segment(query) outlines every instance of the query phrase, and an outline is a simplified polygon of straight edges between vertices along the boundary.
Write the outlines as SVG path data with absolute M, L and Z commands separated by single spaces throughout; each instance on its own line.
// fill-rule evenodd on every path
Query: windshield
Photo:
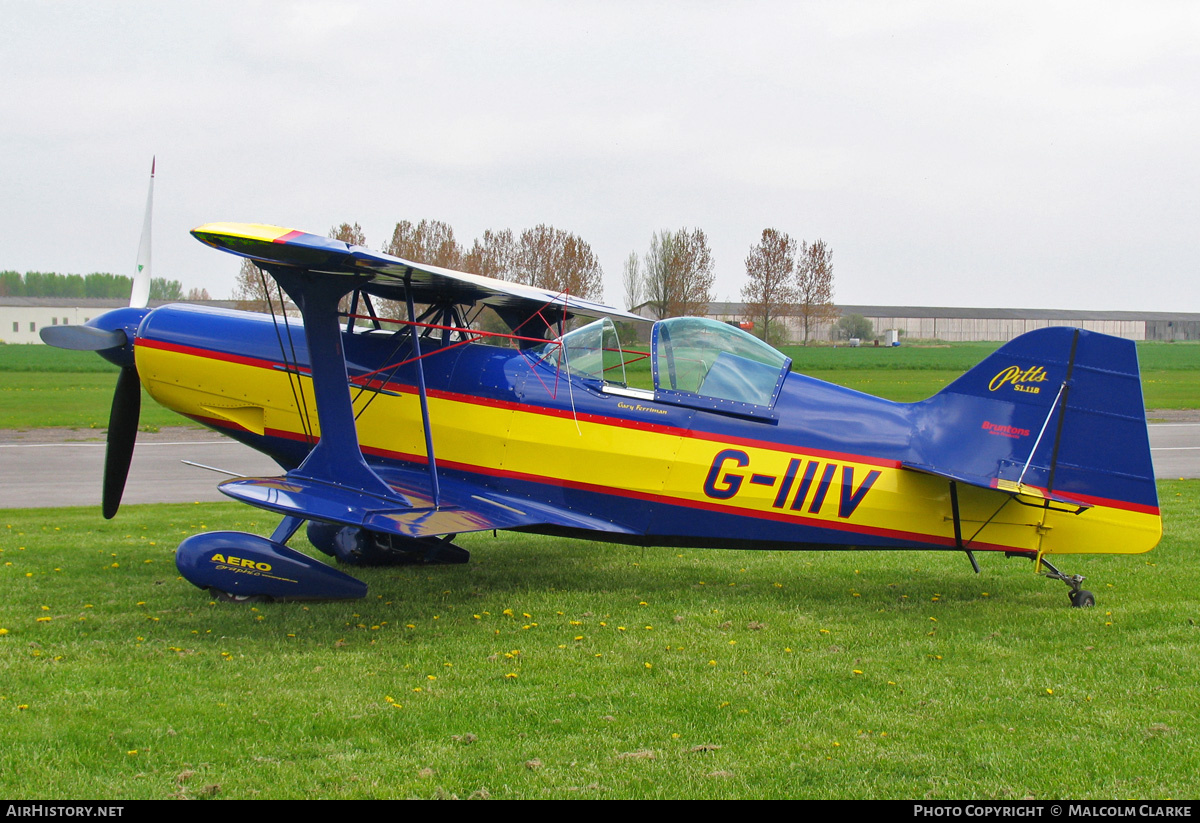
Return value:
M 573 374 L 611 383 L 626 384 L 625 359 L 614 322 L 609 318 L 602 318 L 564 335 L 560 338 L 542 347 L 539 353 L 544 362 L 556 363 Z
M 791 362 L 789 358 L 762 341 L 731 325 L 704 318 L 675 318 L 656 323 L 653 330 L 653 370 L 656 389 L 690 393 L 713 398 L 763 406 L 771 405 Z

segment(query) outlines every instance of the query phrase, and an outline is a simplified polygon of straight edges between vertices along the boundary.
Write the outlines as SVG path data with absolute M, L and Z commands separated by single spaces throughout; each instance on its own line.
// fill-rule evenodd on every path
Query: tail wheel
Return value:
M 1080 589 L 1080 590 L 1070 592 L 1069 595 L 1072 607 L 1079 608 L 1089 608 L 1095 606 L 1095 598 L 1092 592 Z

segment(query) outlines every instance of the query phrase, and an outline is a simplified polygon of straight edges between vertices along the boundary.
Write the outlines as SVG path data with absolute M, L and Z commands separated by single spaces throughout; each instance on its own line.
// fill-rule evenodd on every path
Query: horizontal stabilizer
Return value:
M 932 475 L 968 485 L 1005 492 L 1015 496 L 1020 496 L 1066 504 L 1074 507 L 1081 511 L 1092 507 L 1092 504 L 1058 492 L 1051 492 L 1036 487 L 999 479 L 947 471 L 930 466 L 907 462 L 901 462 L 902 468 Z

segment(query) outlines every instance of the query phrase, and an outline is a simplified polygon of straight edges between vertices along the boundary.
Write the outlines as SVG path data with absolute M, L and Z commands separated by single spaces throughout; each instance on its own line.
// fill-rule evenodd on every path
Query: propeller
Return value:
M 118 510 L 124 490 L 133 453 L 140 415 L 141 397 L 141 386 L 136 367 L 124 366 L 119 373 L 111 409 L 107 437 L 103 487 L 102 510 L 105 519 L 112 519 Z
M 85 325 L 42 327 L 40 337 L 48 345 L 66 349 L 96 352 L 121 367 L 110 411 L 103 482 L 102 513 L 107 520 L 113 518 L 118 511 L 131 463 L 139 421 L 141 402 L 141 385 L 134 359 L 133 349 L 138 325 L 148 312 L 149 292 L 151 278 L 150 261 L 150 238 L 153 195 L 154 164 L 152 159 L 151 178 L 143 229 L 129 308 L 114 310 L 94 319 Z

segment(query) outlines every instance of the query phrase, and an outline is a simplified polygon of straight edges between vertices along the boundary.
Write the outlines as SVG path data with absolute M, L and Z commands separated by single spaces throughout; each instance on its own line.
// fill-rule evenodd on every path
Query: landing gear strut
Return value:
M 1041 573 L 1049 578 L 1060 580 L 1070 587 L 1069 597 L 1072 607 L 1083 608 L 1095 606 L 1095 598 L 1092 592 L 1081 588 L 1081 584 L 1085 578 L 1080 574 L 1066 575 L 1043 558 L 1041 564 L 1049 570 Z
M 1041 564 L 1046 569 L 1040 573 L 1047 577 L 1064 582 L 1070 589 L 1068 595 L 1072 608 L 1087 608 L 1095 606 L 1095 597 L 1093 593 L 1080 587 L 1085 577 L 1077 574 L 1073 575 L 1066 575 L 1042 557 Z M 1025 557 L 1036 562 L 1037 558 L 1033 555 L 1010 553 L 1005 554 L 1009 557 L 1019 556 Z

